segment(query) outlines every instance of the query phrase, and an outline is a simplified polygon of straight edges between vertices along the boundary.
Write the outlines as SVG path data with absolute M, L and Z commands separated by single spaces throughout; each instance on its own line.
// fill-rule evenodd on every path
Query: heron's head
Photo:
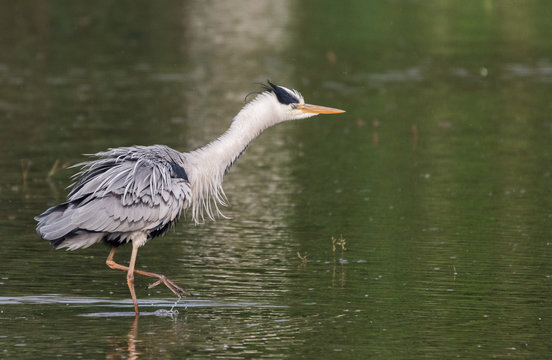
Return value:
M 322 106 L 309 104 L 305 104 L 304 99 L 300 93 L 296 90 L 276 85 L 268 81 L 264 88 L 268 94 L 272 97 L 276 104 L 276 108 L 282 121 L 303 119 L 322 114 L 332 114 L 345 112 L 344 110 Z

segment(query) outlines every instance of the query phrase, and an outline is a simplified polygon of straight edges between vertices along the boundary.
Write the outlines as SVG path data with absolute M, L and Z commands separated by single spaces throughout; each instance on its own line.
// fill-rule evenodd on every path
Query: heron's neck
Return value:
M 214 141 L 192 152 L 193 156 L 200 162 L 196 169 L 199 173 L 204 172 L 211 176 L 215 172 L 224 175 L 237 159 L 246 149 L 250 142 L 260 134 L 264 130 L 277 122 L 276 110 L 274 111 L 268 106 L 269 102 L 264 99 L 257 99 L 246 105 L 235 117 L 229 129 Z
M 215 140 L 207 145 L 187 154 L 187 162 L 191 165 L 186 169 L 192 188 L 192 207 L 193 217 L 196 222 L 201 222 L 204 213 L 212 219 L 215 213 L 221 215 L 218 205 L 225 205 L 226 198 L 222 189 L 223 176 L 246 149 L 251 141 L 267 128 L 278 122 L 277 112 L 271 109 L 270 102 L 260 96 L 248 104 L 237 114 L 228 130 Z

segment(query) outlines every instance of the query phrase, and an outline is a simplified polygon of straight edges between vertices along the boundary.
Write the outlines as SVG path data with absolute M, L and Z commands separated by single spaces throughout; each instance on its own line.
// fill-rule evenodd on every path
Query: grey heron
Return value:
M 156 279 L 148 288 L 152 288 L 162 283 L 178 297 L 191 294 L 161 274 L 135 269 L 138 249 L 151 239 L 166 233 L 184 210 L 189 210 L 195 224 L 202 222 L 206 216 L 212 219 L 216 215 L 222 215 L 218 206 L 226 204 L 226 197 L 222 188 L 223 177 L 253 139 L 266 129 L 281 122 L 307 118 L 320 114 L 343 113 L 343 110 L 304 103 L 303 97 L 298 91 L 268 82 L 254 99 L 246 104 L 234 118 L 229 129 L 214 141 L 194 151 L 183 153 L 163 145 L 120 147 L 90 155 L 96 158 L 76 165 L 83 168 L 73 176 L 74 183 L 65 203 L 53 206 L 34 219 L 38 222 L 36 229 L 41 238 L 49 241 L 56 249 L 63 248 L 74 250 L 88 247 L 102 240 L 112 247 L 105 263 L 112 269 L 127 271 L 127 282 L 137 316 L 139 312 L 134 286 L 134 273 Z M 115 262 L 114 257 L 117 247 L 128 242 L 133 243 L 129 266 L 124 266 Z

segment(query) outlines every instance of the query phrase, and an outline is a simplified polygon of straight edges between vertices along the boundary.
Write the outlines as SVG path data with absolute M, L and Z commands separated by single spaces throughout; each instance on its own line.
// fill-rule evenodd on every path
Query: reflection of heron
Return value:
M 72 250 L 88 247 L 102 240 L 112 247 L 106 262 L 110 268 L 127 271 L 127 281 L 133 301 L 135 312 L 139 313 L 134 287 L 134 273 L 157 279 L 149 289 L 162 283 L 178 296 L 191 294 L 163 275 L 135 269 L 138 248 L 150 239 L 164 234 L 177 220 L 182 210 L 190 208 L 193 220 L 198 224 L 206 216 L 213 218 L 215 214 L 221 215 L 218 205 L 225 205 L 226 198 L 222 188 L 223 176 L 256 136 L 269 127 L 284 121 L 307 118 L 319 114 L 340 113 L 344 110 L 306 104 L 298 92 L 268 82 L 263 91 L 237 114 L 228 130 L 213 142 L 192 152 L 182 153 L 162 145 L 115 148 L 94 155 L 97 159 L 83 163 L 83 168 L 75 177 L 77 181 L 68 196 L 67 202 L 54 206 L 35 218 L 38 222 L 37 231 L 43 239 L 49 240 L 54 247 Z M 133 246 L 129 267 L 118 264 L 113 259 L 118 246 L 132 241 Z
M 121 344 L 123 340 L 122 337 L 117 336 L 111 337 L 111 335 L 107 341 L 110 349 L 106 351 L 105 358 L 109 360 L 116 359 L 125 358 L 129 360 L 137 360 L 141 354 L 138 350 L 138 346 L 141 341 L 138 337 L 138 332 L 139 316 L 135 316 L 131 325 L 128 333 L 126 336 L 126 347 Z

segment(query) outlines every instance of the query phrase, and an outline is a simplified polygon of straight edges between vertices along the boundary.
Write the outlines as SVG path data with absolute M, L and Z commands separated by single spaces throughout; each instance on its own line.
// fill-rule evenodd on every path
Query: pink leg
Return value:
M 179 297 L 183 295 L 190 296 L 193 294 L 183 289 L 177 285 L 171 280 L 167 278 L 163 275 L 141 270 L 136 270 L 135 266 L 138 248 L 137 246 L 133 246 L 130 262 L 128 267 L 119 264 L 114 261 L 114 255 L 117 248 L 113 246 L 106 260 L 106 264 L 112 269 L 127 271 L 127 282 L 133 301 L 136 314 L 139 314 L 134 285 L 134 273 L 148 277 L 157 278 L 156 282 L 148 286 L 148 290 L 162 283 L 170 289 L 173 293 Z

